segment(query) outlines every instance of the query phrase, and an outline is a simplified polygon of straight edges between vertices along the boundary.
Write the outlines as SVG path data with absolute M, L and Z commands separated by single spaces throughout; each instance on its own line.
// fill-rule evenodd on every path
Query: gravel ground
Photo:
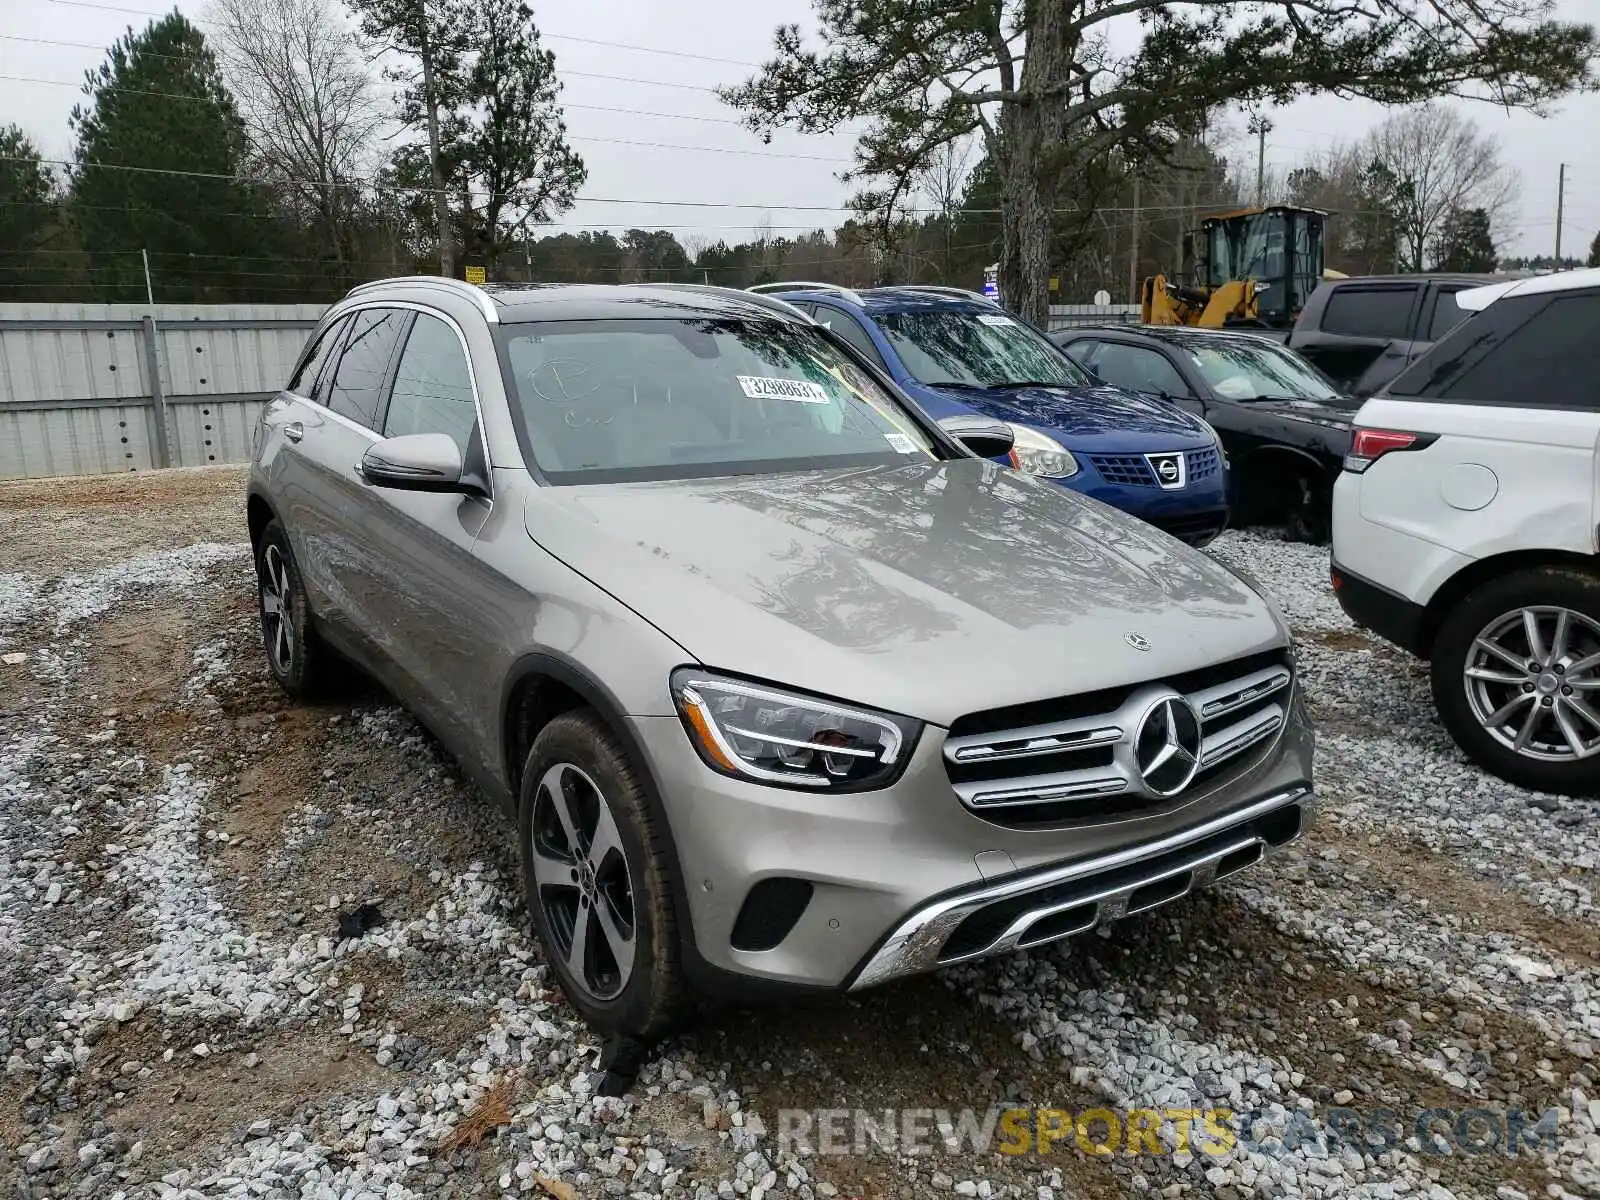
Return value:
M 597 1098 L 596 1042 L 564 1005 L 524 926 L 507 830 L 433 744 L 385 695 L 365 692 L 320 709 L 289 705 L 267 679 L 257 644 L 239 471 L 208 470 L 0 487 L 0 1189 L 16 1197 L 447 1196 L 919 1197 L 1308 1196 L 1600 1196 L 1600 967 L 1594 908 L 1600 829 L 1593 807 L 1518 791 L 1468 766 L 1432 717 L 1422 668 L 1349 626 L 1327 592 L 1325 552 L 1235 532 L 1214 553 L 1253 572 L 1294 623 L 1322 739 L 1323 818 L 1311 837 L 1260 873 L 1085 939 L 835 1001 L 711 1014 L 652 1059 L 627 1097 Z M 777 1136 L 781 1109 L 985 1108 L 1011 1102 L 1043 1107 L 1225 1108 L 1254 1115 L 1253 1139 L 1226 1152 L 1095 1156 L 1064 1140 L 1046 1153 L 801 1153 Z M 1517 1154 L 1426 1153 L 1410 1129 L 1423 1109 L 1559 1108 L 1559 1144 Z M 1334 1106 L 1398 1113 L 1400 1137 L 1388 1146 L 1293 1135 Z M 372 904 L 382 923 L 348 938 L 340 918 Z

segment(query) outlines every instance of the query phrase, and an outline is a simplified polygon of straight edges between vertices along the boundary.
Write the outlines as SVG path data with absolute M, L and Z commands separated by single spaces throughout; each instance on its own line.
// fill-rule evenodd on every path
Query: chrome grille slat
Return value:
M 947 738 L 942 752 L 954 791 L 965 806 L 1004 824 L 1048 819 L 1070 821 L 1095 814 L 1094 801 L 1117 796 L 1126 812 L 1129 800 L 1141 799 L 1151 804 L 1180 798 L 1195 788 L 1217 785 L 1217 769 L 1275 738 L 1286 725 L 1294 674 L 1285 660 L 1266 662 L 1259 656 L 1240 662 L 1238 674 L 1219 682 L 1192 686 L 1180 692 L 1201 724 L 1196 780 L 1178 793 L 1150 791 L 1135 761 L 1137 731 L 1151 705 L 1174 691 L 1159 680 L 1128 688 L 1114 709 L 1055 721 L 1038 721 L 981 733 L 957 734 Z M 1041 809 L 1042 817 L 1030 818 L 1029 808 Z
M 1253 673 L 1241 679 L 1191 694 L 1188 698 L 1204 722 L 1214 720 L 1288 686 L 1293 677 L 1286 667 L 1274 666 Z
M 1010 731 L 1002 741 L 989 734 L 947 739 L 945 746 L 945 756 L 956 763 L 998 761 L 1089 748 L 1113 743 L 1123 734 L 1117 726 L 1104 726 L 1100 717 L 1086 720 L 1060 722 Z
M 1279 730 L 1283 725 L 1284 711 L 1275 705 L 1258 714 L 1205 737 L 1202 743 L 1201 769 L 1216 765 L 1235 756 Z

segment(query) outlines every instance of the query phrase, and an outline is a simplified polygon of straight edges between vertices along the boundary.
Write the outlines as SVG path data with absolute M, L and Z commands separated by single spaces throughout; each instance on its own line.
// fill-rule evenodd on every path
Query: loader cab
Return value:
M 1324 247 L 1326 212 L 1290 206 L 1279 205 L 1213 215 L 1201 221 L 1202 267 L 1206 287 L 1214 289 L 1232 281 L 1253 280 L 1256 285 L 1256 314 L 1261 323 L 1277 327 L 1291 326 L 1311 294 L 1323 280 Z

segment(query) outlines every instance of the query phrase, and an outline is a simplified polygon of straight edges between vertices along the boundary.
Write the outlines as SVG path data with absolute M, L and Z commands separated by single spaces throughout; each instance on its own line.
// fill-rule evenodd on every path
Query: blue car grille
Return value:
M 1099 474 L 1109 483 L 1140 486 L 1157 486 L 1153 472 L 1144 458 L 1138 455 L 1091 455 L 1090 460 Z
M 1191 482 L 1202 480 L 1216 474 L 1220 467 L 1220 454 L 1214 447 L 1201 450 L 1187 452 L 1187 474 Z
M 1090 455 L 1089 460 L 1100 475 L 1109 483 L 1134 486 L 1157 486 L 1157 479 L 1143 455 Z M 1187 479 L 1189 483 L 1199 482 L 1215 475 L 1220 468 L 1220 455 L 1214 447 L 1186 452 Z

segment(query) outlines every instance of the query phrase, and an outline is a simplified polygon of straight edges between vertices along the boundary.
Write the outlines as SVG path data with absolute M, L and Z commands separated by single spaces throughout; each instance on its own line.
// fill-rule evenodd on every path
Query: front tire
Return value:
M 670 886 L 672 865 L 663 830 L 651 810 L 645 782 L 617 739 L 592 712 L 582 710 L 557 716 L 538 734 L 524 767 L 519 805 L 519 829 L 525 898 L 537 935 L 569 1001 L 597 1031 L 651 1042 L 670 1030 L 685 1010 L 685 994 Z
M 1498 777 L 1536 791 L 1580 796 L 1600 793 L 1600 577 L 1571 567 L 1546 567 L 1513 573 L 1490 581 L 1471 592 L 1448 613 L 1440 627 L 1431 656 L 1431 682 L 1435 702 L 1447 730 L 1468 756 Z
M 1284 533 L 1289 541 L 1318 545 L 1328 543 L 1331 530 L 1331 493 L 1324 481 L 1313 477 L 1308 471 L 1300 471 L 1291 478 L 1286 488 L 1288 508 L 1284 518 Z

